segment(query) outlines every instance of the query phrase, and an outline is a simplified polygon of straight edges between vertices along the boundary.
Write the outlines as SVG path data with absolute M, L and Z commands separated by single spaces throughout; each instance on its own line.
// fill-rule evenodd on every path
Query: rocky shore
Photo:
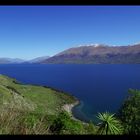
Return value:
M 77 100 L 75 103 L 72 104 L 66 104 L 63 107 L 64 110 L 67 111 L 71 115 L 72 119 L 77 120 L 79 121 L 80 120 L 74 117 L 73 113 L 72 113 L 72 108 L 75 107 L 77 105 L 80 104 L 80 101 Z M 81 120 L 80 121 L 81 121 Z M 84 123 L 84 122 L 83 122 Z

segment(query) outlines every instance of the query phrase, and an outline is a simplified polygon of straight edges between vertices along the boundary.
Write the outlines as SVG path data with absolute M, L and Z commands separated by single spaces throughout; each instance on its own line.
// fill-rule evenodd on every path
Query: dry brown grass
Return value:
M 0 110 L 0 134 L 11 134 L 9 135 L 20 134 L 24 135 L 33 134 L 50 134 L 48 130 L 49 130 L 49 126 L 48 128 L 47 123 L 45 120 L 43 116 L 42 117 L 38 117 L 34 114 L 30 112 L 24 112 L 20 110 L 18 110 L 13 107 L 10 108 L 6 107 L 1 107 Z

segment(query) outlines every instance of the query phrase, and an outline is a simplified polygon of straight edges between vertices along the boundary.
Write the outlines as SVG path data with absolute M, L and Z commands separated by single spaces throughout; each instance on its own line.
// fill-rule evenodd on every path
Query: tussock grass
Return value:
M 28 134 L 50 134 L 48 130 L 49 130 L 49 126 L 46 124 L 48 124 L 45 118 L 47 116 L 45 116 L 38 114 L 33 113 L 35 112 L 31 112 L 20 110 L 19 110 L 13 106 L 14 107 L 7 108 L 9 107 L 1 107 L 0 110 L 0 134 L 23 134 L 21 135 Z

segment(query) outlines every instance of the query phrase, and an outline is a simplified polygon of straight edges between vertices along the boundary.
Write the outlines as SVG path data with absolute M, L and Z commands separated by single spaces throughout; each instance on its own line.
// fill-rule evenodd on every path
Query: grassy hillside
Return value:
M 19 84 L 16 80 L 3 75 L 0 75 L 0 94 L 1 98 L 0 99 L 0 103 L 4 105 L 9 104 L 17 105 L 17 109 L 18 108 L 22 110 L 24 109 L 29 110 L 33 110 L 40 113 L 45 113 L 53 115 L 54 114 L 58 113 L 62 110 L 62 106 L 65 104 L 70 104 L 75 102 L 76 100 L 75 98 L 69 95 L 62 93 L 60 93 L 49 88 L 47 88 L 40 86 L 27 85 Z
M 64 106 L 70 104 L 74 104 L 78 101 L 77 100 L 76 98 L 72 96 L 59 91 L 54 90 L 50 88 L 40 86 L 30 85 L 25 85 L 18 82 L 14 79 L 3 75 L 0 75 L 0 123 L 0 134 L 93 134 L 95 129 L 94 130 L 93 124 L 85 124 L 79 120 L 74 120 L 71 116 L 71 112 L 67 112 L 64 110 Z
M 139 106 L 140 106 L 140 90 L 130 90 L 130 94 L 120 109 L 119 114 L 115 115 L 108 112 L 103 113 L 99 113 L 97 117 L 101 122 L 95 126 L 92 122 L 88 123 L 85 123 L 79 120 L 75 120 L 72 116 L 70 111 L 70 107 L 77 103 L 77 99 L 72 96 L 45 86 L 25 85 L 18 82 L 14 79 L 0 74 L 0 134 L 39 134 L 56 135 L 74 134 L 78 135 L 82 134 L 105 135 L 109 135 L 116 134 L 114 135 L 123 134 L 139 134 L 140 130 L 139 128 L 140 116 Z

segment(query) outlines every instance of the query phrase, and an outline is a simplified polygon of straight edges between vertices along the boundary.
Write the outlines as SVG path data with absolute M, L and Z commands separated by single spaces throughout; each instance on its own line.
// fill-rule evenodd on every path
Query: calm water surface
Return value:
M 78 118 L 85 121 L 93 120 L 96 121 L 95 115 L 99 112 L 103 112 L 107 111 L 115 113 L 119 108 L 127 94 L 128 88 L 140 89 L 140 65 L 136 64 L 112 64 L 114 65 L 108 64 L 81 65 L 63 64 L 48 64 L 44 65 L 34 64 L 24 64 L 20 65 L 12 64 L 14 65 L 0 65 L 0 74 L 4 74 L 12 77 L 24 83 L 31 84 L 45 85 L 53 87 L 62 90 L 71 94 L 77 97 L 81 102 L 81 104 L 74 108 L 73 111 L 74 115 Z

